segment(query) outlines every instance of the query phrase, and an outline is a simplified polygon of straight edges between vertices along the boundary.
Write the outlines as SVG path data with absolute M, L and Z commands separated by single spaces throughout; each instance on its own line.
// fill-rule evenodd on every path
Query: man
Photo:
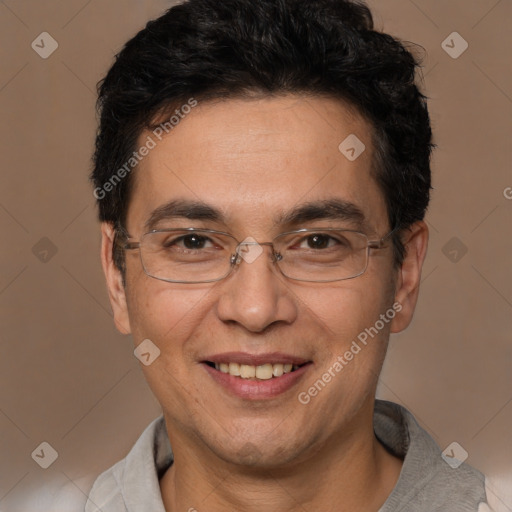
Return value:
M 371 13 L 363 4 L 345 0 L 188 0 L 152 22 L 125 45 L 100 87 L 101 124 L 97 139 L 93 177 L 102 223 L 102 260 L 117 329 L 132 336 L 147 380 L 164 413 L 147 428 L 126 458 L 100 476 L 90 494 L 86 511 L 326 511 L 477 511 L 487 507 L 483 476 L 472 467 L 445 462 L 437 445 L 404 408 L 374 397 L 390 334 L 409 326 L 417 299 L 429 232 L 423 219 L 429 201 L 431 132 L 425 99 L 414 82 L 417 61 L 398 40 L 373 30 Z

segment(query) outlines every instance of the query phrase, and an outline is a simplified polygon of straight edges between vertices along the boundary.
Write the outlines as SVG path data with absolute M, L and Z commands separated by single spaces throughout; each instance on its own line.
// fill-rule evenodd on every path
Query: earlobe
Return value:
M 421 272 L 427 249 L 428 243 L 428 228 L 425 222 L 419 221 L 409 227 L 405 232 L 403 236 L 403 241 L 406 252 L 403 262 L 398 272 L 395 296 L 395 302 L 400 304 L 401 308 L 397 313 L 391 324 L 391 332 L 396 333 L 405 329 L 411 322 L 417 302 L 421 277 Z
M 102 237 L 101 244 L 101 259 L 104 272 L 110 301 L 114 317 L 114 322 L 118 330 L 123 334 L 129 334 L 131 331 L 128 312 L 125 289 L 121 272 L 116 266 L 113 259 L 113 248 L 115 241 L 115 231 L 111 223 L 103 222 L 101 226 L 101 233 Z

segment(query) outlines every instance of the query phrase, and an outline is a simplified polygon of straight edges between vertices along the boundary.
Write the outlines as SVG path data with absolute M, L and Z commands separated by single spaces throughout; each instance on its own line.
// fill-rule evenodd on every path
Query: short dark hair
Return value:
M 375 30 L 370 9 L 360 1 L 336 0 L 189 0 L 171 8 L 160 17 L 152 21 L 125 45 L 105 77 L 98 85 L 100 121 L 94 157 L 94 168 L 91 177 L 98 192 L 110 181 L 109 194 L 97 195 L 100 220 L 110 222 L 120 229 L 125 223 L 130 196 L 131 175 L 112 181 L 116 174 L 131 158 L 143 129 L 154 127 L 155 120 L 193 99 L 201 101 L 228 98 L 244 98 L 294 93 L 337 98 L 354 107 L 373 126 L 372 140 L 375 151 L 373 165 L 374 176 L 385 198 L 390 226 L 402 229 L 423 218 L 428 205 L 431 185 L 430 160 L 433 144 L 426 99 L 415 82 L 419 60 L 397 39 Z M 397 235 L 394 242 L 396 264 L 403 262 L 404 248 Z M 114 256 L 117 266 L 123 270 L 123 251 Z

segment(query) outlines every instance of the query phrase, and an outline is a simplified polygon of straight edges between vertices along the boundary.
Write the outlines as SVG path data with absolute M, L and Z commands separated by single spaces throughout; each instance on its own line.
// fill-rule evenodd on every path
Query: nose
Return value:
M 251 332 L 263 332 L 269 325 L 279 322 L 290 324 L 297 318 L 297 305 L 289 286 L 284 280 L 274 262 L 273 251 L 270 243 L 260 244 L 253 242 L 245 242 L 239 245 L 238 257 L 235 269 L 225 280 L 222 284 L 222 292 L 217 305 L 217 315 L 223 322 L 235 322 Z

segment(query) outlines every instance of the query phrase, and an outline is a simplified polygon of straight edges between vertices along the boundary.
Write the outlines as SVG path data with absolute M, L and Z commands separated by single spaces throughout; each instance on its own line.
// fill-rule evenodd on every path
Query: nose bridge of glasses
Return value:
M 273 261 L 278 261 L 282 258 L 279 253 L 276 253 L 273 242 L 259 242 L 252 238 L 250 238 L 241 242 L 240 241 L 236 247 L 235 252 L 231 259 L 232 263 L 236 264 L 240 264 L 243 258 L 247 262 L 251 263 L 263 253 L 263 246 L 269 246 L 271 249 L 271 257 Z
M 273 242 L 257 242 L 256 240 L 252 240 L 246 241 L 244 240 L 238 244 L 238 248 L 242 247 L 243 246 L 265 246 L 265 245 L 273 247 Z

